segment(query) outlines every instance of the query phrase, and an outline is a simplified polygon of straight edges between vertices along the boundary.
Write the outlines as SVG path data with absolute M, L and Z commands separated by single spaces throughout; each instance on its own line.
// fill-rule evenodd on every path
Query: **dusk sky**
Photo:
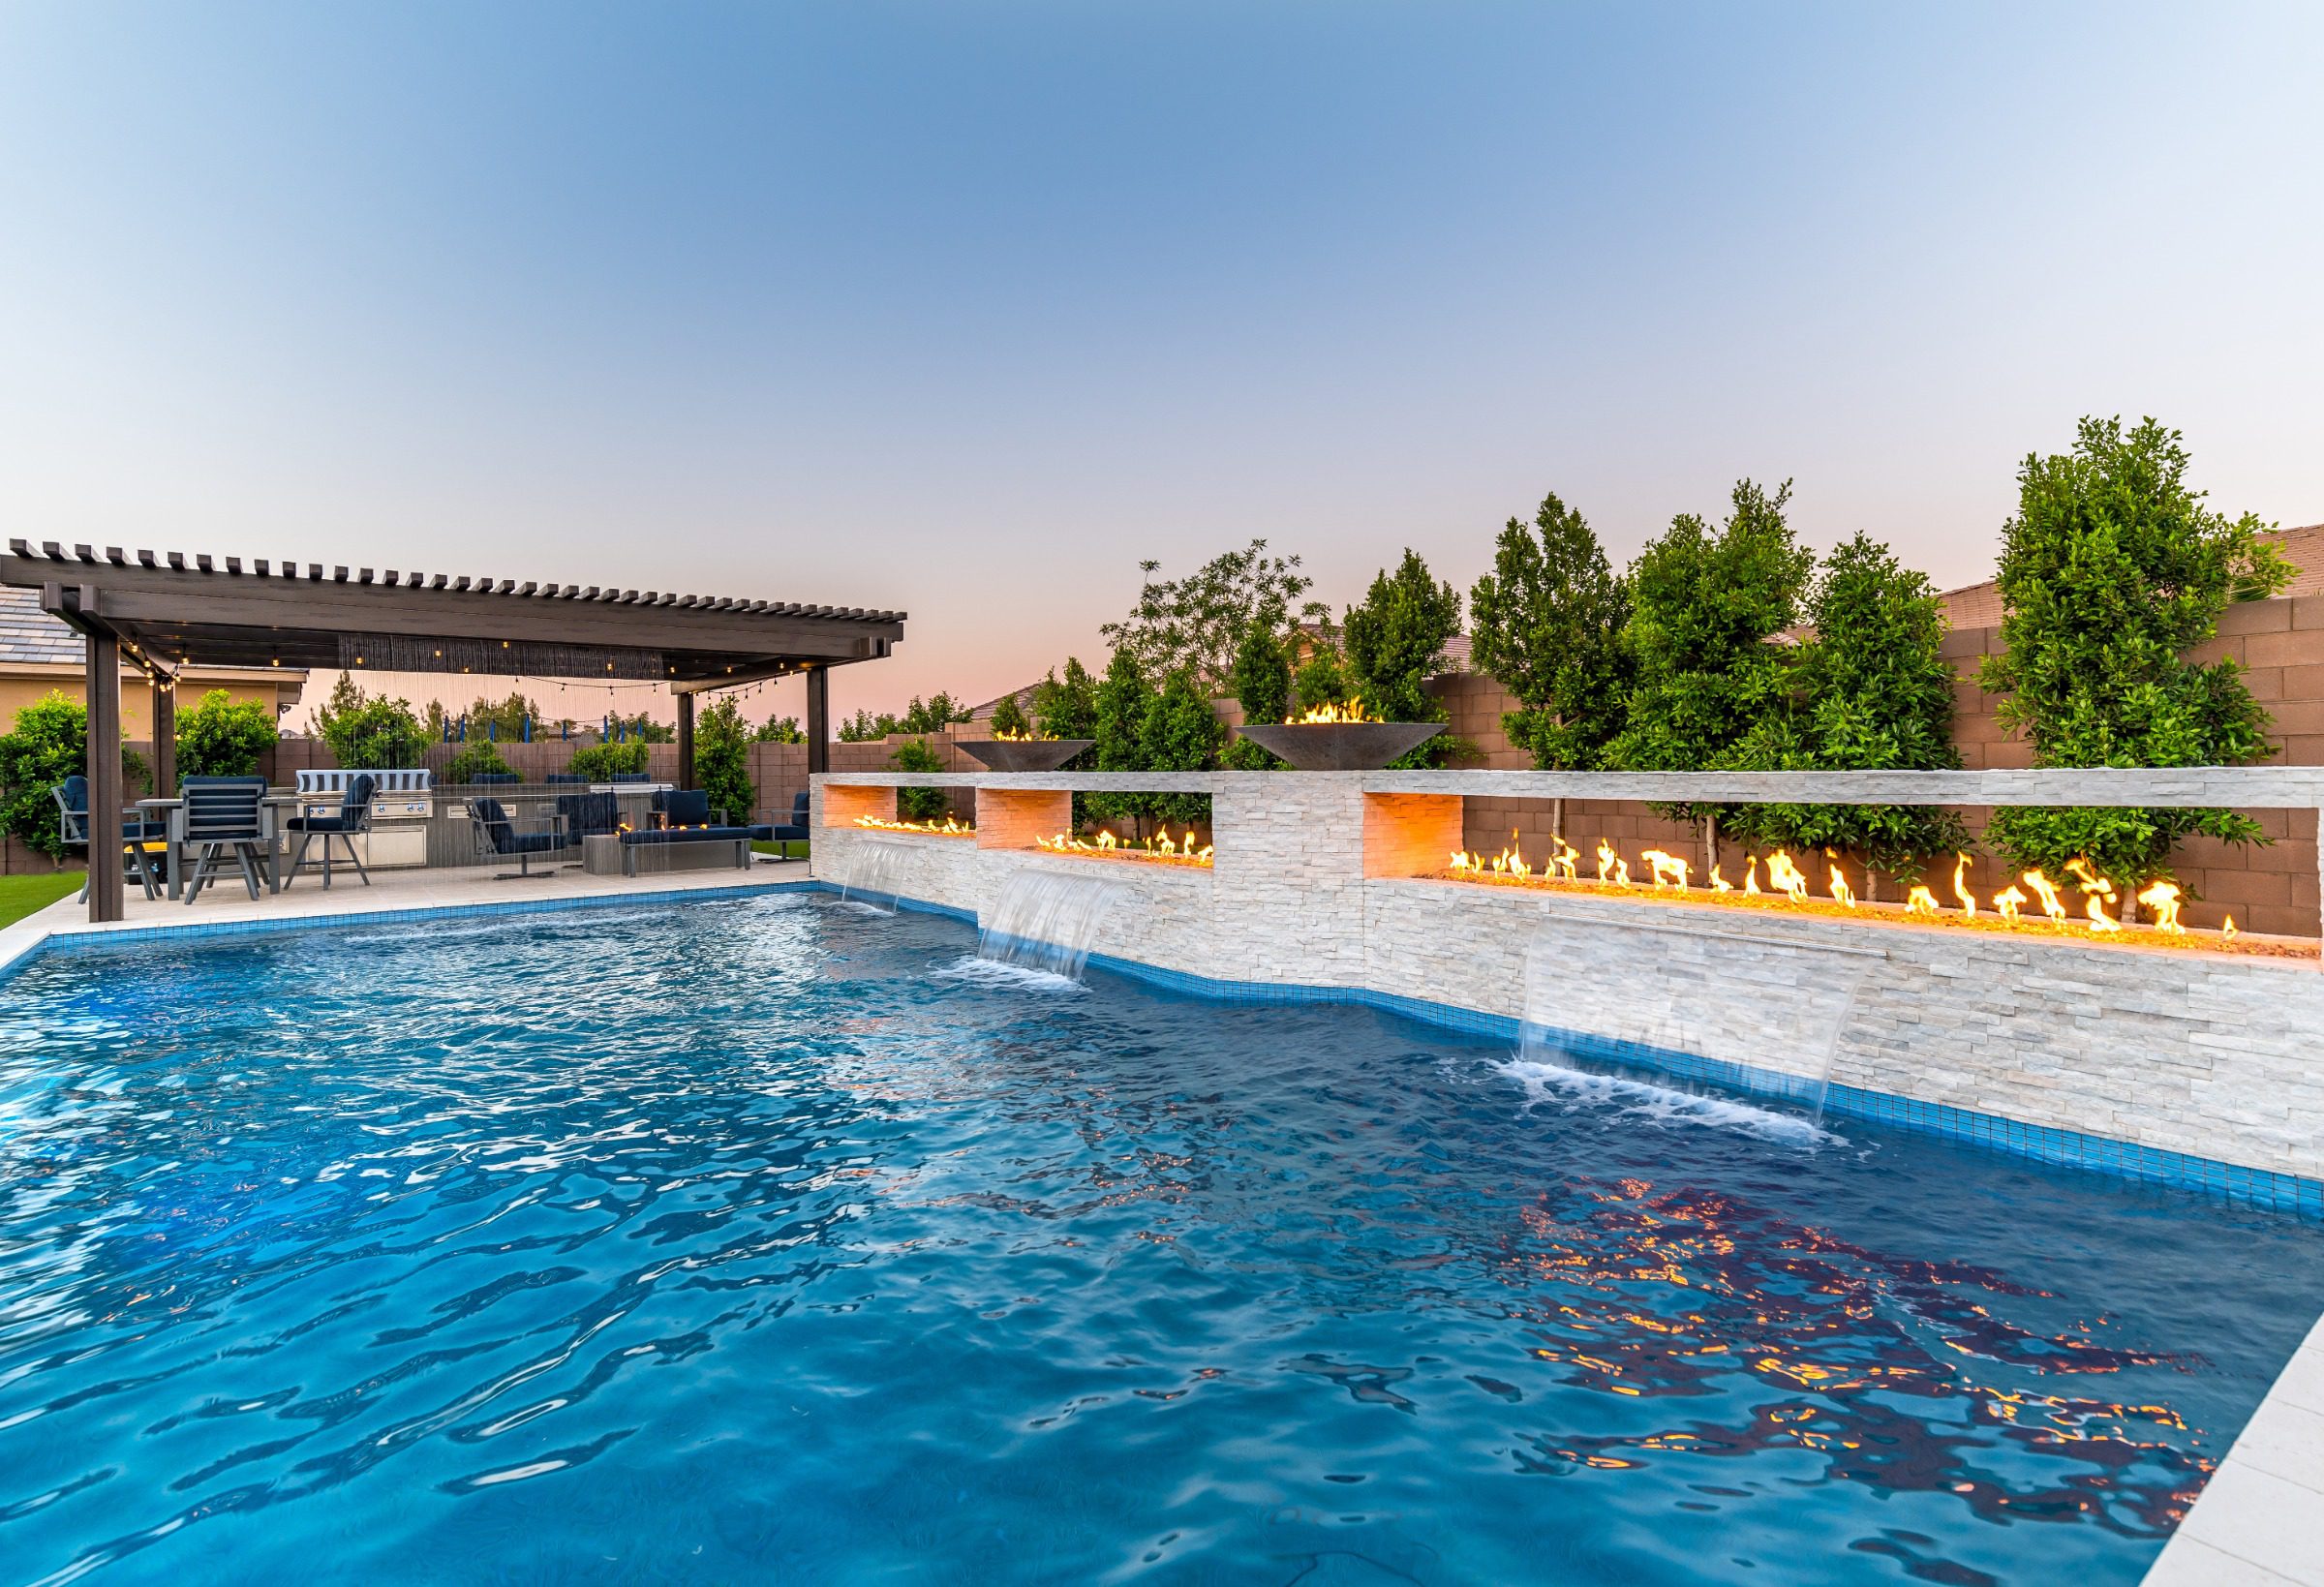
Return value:
M 78 1 L 0 7 L 0 520 L 9 535 L 910 610 L 897 658 L 834 675 L 837 712 L 941 689 L 981 700 L 1079 653 L 1133 599 L 1142 557 L 1179 572 L 1256 534 L 1305 558 L 1323 595 L 1344 604 L 1408 543 L 1466 591 L 1503 521 L 1555 489 L 1627 560 L 1678 510 L 1716 513 L 1736 475 L 1796 479 L 1795 525 L 1817 550 L 1866 528 L 1949 587 L 1986 576 L 2023 453 L 2064 448 L 2080 413 L 2156 414 L 2185 431 L 2216 504 L 2290 526 L 2324 519 L 2324 6 L 112 6 Z M 749 706 L 799 710 L 796 684 Z

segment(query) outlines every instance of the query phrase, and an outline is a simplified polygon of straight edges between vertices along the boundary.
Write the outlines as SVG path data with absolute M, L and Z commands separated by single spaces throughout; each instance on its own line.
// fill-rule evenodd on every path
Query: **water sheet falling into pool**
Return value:
M 872 838 L 858 842 L 851 867 L 841 888 L 841 901 L 858 903 L 889 914 L 896 912 L 900 891 L 899 877 L 902 862 L 911 851 L 908 844 L 895 839 Z
M 1717 1083 L 1723 1066 L 1739 1065 L 1782 1079 L 1784 1096 L 1820 1123 L 1838 1039 L 1853 1011 L 1861 982 L 1884 950 L 1825 945 L 1710 925 L 1613 922 L 1551 909 L 1546 912 L 1528 948 L 1520 1059 L 1530 1064 L 1578 1070 L 1577 1058 L 1648 1077 L 1655 1085 L 1687 1092 L 1696 1079 Z
M 981 924 L 978 950 L 981 959 L 1081 980 L 1101 921 L 1121 893 L 1118 885 L 1106 879 L 1026 868 L 1012 875 Z

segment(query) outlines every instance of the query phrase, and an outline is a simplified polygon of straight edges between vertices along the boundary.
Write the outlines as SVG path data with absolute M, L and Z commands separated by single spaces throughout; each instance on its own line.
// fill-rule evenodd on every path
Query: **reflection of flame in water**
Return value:
M 1721 1419 L 1671 1418 L 1657 1431 L 1596 1435 L 1540 1432 L 1514 1457 L 1522 1472 L 1622 1471 L 1679 1456 L 1731 1458 L 1787 1450 L 1821 1458 L 1821 1481 L 1852 1482 L 1881 1491 L 1955 1495 L 1984 1521 L 2084 1520 L 2126 1536 L 2161 1537 L 2183 1514 L 2214 1462 L 2146 1434 L 2187 1430 L 2170 1406 L 2003 1386 L 2003 1375 L 2088 1380 L 2134 1368 L 2178 1364 L 2169 1357 L 2102 1345 L 2083 1329 L 2045 1335 L 1999 1317 L 1994 1300 L 2040 1296 L 1987 1268 L 1873 1252 L 1720 1193 L 1689 1188 L 1664 1192 L 1638 1179 L 1577 1186 L 1523 1209 L 1519 1228 L 1484 1258 L 1493 1276 L 1533 1297 L 1518 1305 L 1533 1359 L 1557 1366 L 1559 1384 L 1637 1399 L 1701 1399 L 1761 1388 L 1758 1402 Z M 1967 1402 L 1962 1413 L 1915 1415 L 1895 1402 Z M 2027 1455 L 2065 1463 L 2054 1477 L 2030 1475 Z

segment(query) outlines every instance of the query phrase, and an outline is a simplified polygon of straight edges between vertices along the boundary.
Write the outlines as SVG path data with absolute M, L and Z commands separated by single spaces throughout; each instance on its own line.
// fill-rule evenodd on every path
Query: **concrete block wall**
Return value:
M 1199 975 L 1293 985 L 1364 988 L 1522 1019 L 1530 950 L 1541 943 L 1556 1020 L 1804 1079 L 1821 1072 L 1827 1038 L 1835 1083 L 2310 1178 L 2324 1178 L 2324 1072 L 2313 1063 L 2314 1031 L 2324 1028 L 2324 976 L 2314 962 L 1946 931 L 1886 915 L 1856 920 L 1722 910 L 1717 905 L 1477 885 L 1397 875 L 1382 856 L 1413 854 L 1452 817 L 1435 797 L 1363 795 L 1347 778 L 1279 773 L 1218 790 L 1214 870 L 1060 856 L 959 839 L 872 834 L 844 824 L 854 809 L 893 790 L 818 785 L 816 872 L 843 882 L 871 840 L 901 852 L 897 882 L 908 897 L 988 914 L 1015 873 L 1027 867 L 1103 879 L 1120 894 L 1097 939 L 1098 952 Z

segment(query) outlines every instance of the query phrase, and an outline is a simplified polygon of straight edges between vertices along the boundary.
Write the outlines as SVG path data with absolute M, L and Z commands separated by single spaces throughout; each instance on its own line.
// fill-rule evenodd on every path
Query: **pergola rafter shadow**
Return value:
M 124 662 L 142 671 L 152 684 L 157 792 L 173 788 L 174 678 L 186 666 L 514 674 L 586 681 L 613 679 L 665 682 L 678 700 L 680 779 L 691 785 L 693 696 L 700 691 L 800 673 L 806 675 L 810 772 L 828 771 L 828 672 L 831 667 L 885 657 L 902 637 L 902 612 L 406 571 L 124 550 L 13 539 L 0 563 L 0 584 L 41 590 L 42 605 L 86 638 L 91 748 L 119 740 L 119 671 Z M 90 909 L 94 922 L 123 918 L 122 858 L 118 845 L 92 841 Z M 91 753 L 88 772 L 92 814 L 119 809 L 122 796 L 119 757 Z

